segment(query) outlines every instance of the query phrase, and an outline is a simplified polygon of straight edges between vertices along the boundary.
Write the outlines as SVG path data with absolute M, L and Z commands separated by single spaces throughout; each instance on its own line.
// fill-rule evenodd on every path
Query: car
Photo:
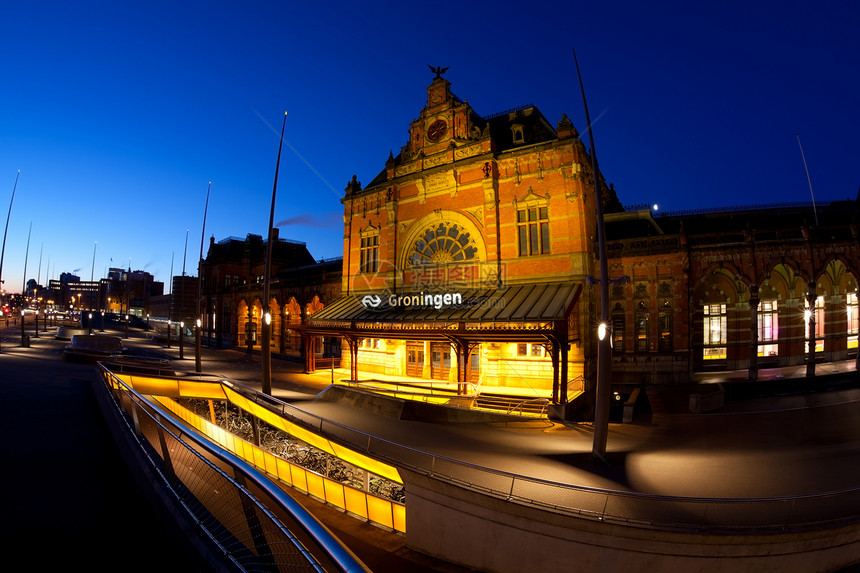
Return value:
M 1 310 L 3 316 L 8 316 L 12 314 L 12 309 L 8 306 L 10 305 L 3 305 Z

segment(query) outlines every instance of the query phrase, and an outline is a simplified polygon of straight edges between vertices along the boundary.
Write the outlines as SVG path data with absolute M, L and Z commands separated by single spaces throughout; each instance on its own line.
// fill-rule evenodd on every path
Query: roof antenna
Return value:
M 796 135 L 802 158 L 806 174 L 811 195 L 816 227 L 819 226 L 814 196 L 811 181 L 807 164 L 803 150 L 800 140 L 799 134 L 796 133 Z

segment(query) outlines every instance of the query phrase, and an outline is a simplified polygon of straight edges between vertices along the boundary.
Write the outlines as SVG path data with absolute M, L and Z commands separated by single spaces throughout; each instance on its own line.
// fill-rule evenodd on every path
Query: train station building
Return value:
M 505 388 L 535 394 L 563 404 L 593 388 L 596 376 L 596 342 L 600 303 L 597 220 L 591 159 L 573 123 L 565 115 L 552 121 L 531 104 L 484 116 L 452 92 L 449 81 L 436 72 L 417 117 L 407 127 L 408 141 L 383 162 L 381 171 L 365 186 L 354 176 L 345 189 L 342 267 L 337 279 L 333 268 L 317 288 L 311 259 L 291 280 L 273 278 L 274 348 L 300 354 L 309 370 L 333 364 L 320 358 L 333 357 L 357 379 L 379 373 L 455 383 L 462 394 Z M 773 205 L 679 213 L 659 213 L 646 206 L 624 208 L 614 188 L 596 174 L 606 222 L 614 385 L 685 384 L 701 371 L 749 369 L 751 380 L 763 368 L 807 364 L 814 375 L 815 364 L 856 357 L 858 330 L 858 201 Z M 252 284 L 219 291 L 231 306 L 217 327 L 237 345 L 255 346 L 250 325 L 261 321 L 260 289 Z M 216 254 L 227 247 L 212 246 L 203 268 L 218 269 Z M 220 278 L 205 278 L 204 285 L 222 284 L 231 273 L 222 270 Z

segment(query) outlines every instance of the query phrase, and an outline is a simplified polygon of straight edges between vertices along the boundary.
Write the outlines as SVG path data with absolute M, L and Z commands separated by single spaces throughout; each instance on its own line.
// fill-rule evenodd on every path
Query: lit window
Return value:
M 624 341 L 625 319 L 623 315 L 617 315 L 612 317 L 612 344 L 613 350 L 617 353 L 624 353 Z
M 546 254 L 550 253 L 550 244 L 548 214 L 548 207 L 536 207 L 517 211 L 519 255 L 524 256 Z
M 665 303 L 662 310 L 658 315 L 659 341 L 659 351 L 664 352 L 668 352 L 673 350 L 672 339 L 672 310 L 669 303 Z
M 772 301 L 761 301 L 761 307 L 758 316 L 758 337 L 759 341 L 758 356 L 778 356 L 778 316 L 777 301 Z
M 648 352 L 648 347 L 649 315 L 644 313 L 637 313 L 635 319 L 635 336 L 636 352 Z
M 852 292 L 847 295 L 846 305 L 847 317 L 847 329 L 848 337 L 847 348 L 858 348 L 858 326 L 860 326 L 860 321 L 858 321 L 858 297 L 856 292 Z
M 449 224 L 443 222 L 434 227 L 427 228 L 424 233 L 414 242 L 413 251 L 409 256 L 409 260 L 412 265 L 419 265 L 457 262 L 476 259 L 477 247 L 469 232 L 464 229 L 457 224 Z
M 714 304 L 712 305 L 705 305 L 703 310 L 704 314 L 704 340 L 703 359 L 708 360 L 726 359 L 727 327 L 727 304 Z
M 823 348 L 824 342 L 823 338 L 824 334 L 824 296 L 818 296 L 815 301 L 814 311 L 815 329 L 815 352 L 823 352 Z M 805 326 L 804 330 L 805 344 L 805 353 L 809 353 L 809 321 L 804 314 L 804 319 Z M 805 300 L 805 311 L 809 310 L 808 300 Z
M 378 235 L 374 235 L 361 238 L 360 269 L 361 273 L 368 273 L 377 272 L 378 268 L 378 261 L 379 239 Z
M 531 356 L 534 357 L 542 357 L 543 355 L 543 346 L 539 344 L 532 344 L 531 347 Z
M 520 356 L 527 356 L 527 347 L 528 345 L 524 343 L 519 343 L 517 346 L 517 355 Z

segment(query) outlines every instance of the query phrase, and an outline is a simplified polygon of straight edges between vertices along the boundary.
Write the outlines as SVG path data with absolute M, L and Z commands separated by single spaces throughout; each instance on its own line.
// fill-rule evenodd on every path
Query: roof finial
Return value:
M 442 74 L 446 72 L 448 69 L 448 67 L 436 67 L 429 65 L 428 66 L 431 71 L 435 73 L 436 75 L 434 79 L 442 79 Z

